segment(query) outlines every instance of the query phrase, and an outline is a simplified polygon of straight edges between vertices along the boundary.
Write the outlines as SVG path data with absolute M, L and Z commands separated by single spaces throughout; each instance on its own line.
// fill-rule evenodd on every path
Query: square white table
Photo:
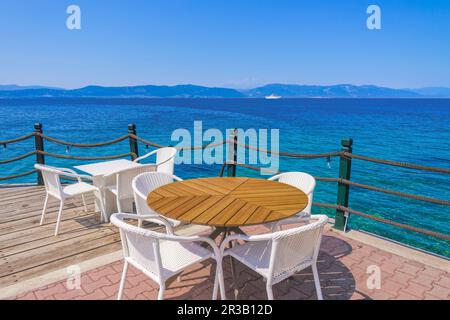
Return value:
M 121 170 L 133 168 L 140 166 L 140 164 L 124 159 L 102 162 L 101 162 L 77 166 L 75 168 L 92 176 L 94 185 L 100 188 L 109 185 L 115 184 L 115 179 L 106 179 L 105 176 Z M 116 196 L 110 192 L 104 192 L 104 197 L 106 216 L 108 217 L 112 214 L 117 212 Z M 124 211 L 129 212 L 133 211 L 132 201 L 127 201 L 121 205 Z M 100 195 L 96 197 L 95 202 L 96 210 L 100 209 L 99 201 L 101 201 Z

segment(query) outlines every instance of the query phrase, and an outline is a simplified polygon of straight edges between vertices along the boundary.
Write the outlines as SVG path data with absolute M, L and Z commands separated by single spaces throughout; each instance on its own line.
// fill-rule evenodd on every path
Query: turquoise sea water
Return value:
M 32 131 L 34 122 L 42 122 L 47 135 L 69 141 L 87 143 L 106 141 L 127 133 L 127 124 L 136 123 L 139 136 L 163 144 L 174 144 L 170 139 L 172 131 L 179 128 L 185 128 L 192 131 L 195 120 L 203 120 L 203 129 L 256 128 L 280 129 L 280 151 L 303 153 L 315 153 L 339 151 L 341 138 L 351 137 L 354 141 L 354 153 L 386 159 L 439 167 L 450 168 L 450 100 L 412 99 L 285 99 L 277 100 L 241 99 L 101 99 L 42 99 L 38 100 L 0 100 L 0 141 L 27 134 Z M 350 207 L 371 214 L 450 235 L 450 207 L 397 197 L 351 187 Z M 445 200 L 450 200 L 450 175 L 393 167 L 354 160 L 352 170 L 352 180 L 362 183 Z M 450 257 L 450 242 L 388 226 L 352 215 L 349 224 L 351 228 L 369 231 L 407 244 Z M 325 159 L 311 160 L 300 160 L 281 157 L 280 170 L 304 171 L 321 177 L 338 177 L 338 158 L 332 159 L 330 168 Z M 46 151 L 80 156 L 121 154 L 129 152 L 128 140 L 116 145 L 92 149 L 67 148 L 46 142 Z M 218 175 L 220 166 L 182 165 L 176 168 L 176 174 L 184 178 Z M 0 160 L 11 158 L 33 150 L 33 139 L 5 147 L 0 146 Z M 335 203 L 337 186 L 333 183 L 319 182 L 315 194 L 315 201 Z M 31 157 L 11 164 L 0 165 L 0 177 L 32 169 L 35 158 Z M 49 165 L 74 166 L 82 162 L 46 158 Z M 37 178 L 33 175 L 8 182 L 35 182 Z M 254 176 L 258 173 L 238 168 L 238 175 Z M 314 208 L 315 213 L 324 212 L 333 217 L 333 210 Z M 140 154 L 145 153 L 146 147 L 140 144 Z

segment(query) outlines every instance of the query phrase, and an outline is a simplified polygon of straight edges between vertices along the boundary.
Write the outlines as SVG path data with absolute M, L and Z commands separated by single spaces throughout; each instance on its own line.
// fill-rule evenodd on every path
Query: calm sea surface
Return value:
M 172 131 L 179 128 L 193 129 L 194 121 L 203 120 L 203 129 L 254 128 L 280 129 L 280 151 L 303 153 L 320 153 L 340 150 L 340 140 L 349 136 L 354 139 L 354 153 L 374 157 L 439 167 L 450 168 L 450 100 L 350 99 L 288 99 L 282 100 L 236 99 L 64 99 L 35 100 L 0 100 L 0 141 L 31 133 L 34 122 L 41 122 L 47 135 L 69 141 L 87 143 L 106 141 L 127 133 L 127 124 L 136 123 L 138 135 L 161 144 L 175 144 L 170 139 Z M 350 207 L 370 214 L 442 233 L 450 234 L 450 207 L 396 197 L 352 187 L 350 195 Z M 366 184 L 446 200 L 450 200 L 450 175 L 426 172 L 375 164 L 354 160 L 352 166 L 352 180 Z M 441 240 L 352 216 L 349 223 L 350 228 L 365 230 L 449 257 L 450 253 L 450 242 Z M 284 158 L 280 158 L 280 170 L 304 171 L 321 177 L 338 177 L 338 158 L 331 159 L 331 168 L 325 159 L 309 160 Z M 112 155 L 129 152 L 128 140 L 116 145 L 92 149 L 67 148 L 51 143 L 45 142 L 46 151 L 64 154 L 86 156 Z M 181 165 L 176 168 L 176 174 L 184 178 L 219 175 L 220 166 Z M 0 147 L 0 161 L 34 150 L 33 140 Z M 319 182 L 315 194 L 315 201 L 335 203 L 337 186 L 333 183 Z M 0 177 L 33 169 L 34 157 L 16 163 L 0 165 Z M 49 165 L 74 166 L 82 162 L 46 158 Z M 36 182 L 34 175 L 8 182 Z M 238 168 L 238 175 L 255 176 L 253 172 Z M 333 217 L 333 210 L 314 208 L 315 213 L 324 212 Z M 145 154 L 145 145 L 140 145 L 140 153 Z

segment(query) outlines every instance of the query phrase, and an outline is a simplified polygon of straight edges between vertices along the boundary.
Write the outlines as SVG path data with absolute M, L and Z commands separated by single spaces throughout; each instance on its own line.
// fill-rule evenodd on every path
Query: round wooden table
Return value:
M 172 183 L 158 188 L 149 194 L 147 200 L 149 207 L 163 216 L 186 223 L 211 226 L 216 228 L 211 237 L 215 238 L 223 232 L 240 232 L 239 227 L 263 224 L 278 221 L 290 217 L 303 210 L 308 204 L 308 196 L 300 190 L 287 184 L 261 179 L 235 177 L 237 178 L 201 178 Z

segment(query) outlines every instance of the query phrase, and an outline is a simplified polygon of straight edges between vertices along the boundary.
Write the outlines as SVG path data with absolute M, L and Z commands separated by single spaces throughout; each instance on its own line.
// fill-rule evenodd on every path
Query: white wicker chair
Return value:
M 134 162 L 139 162 L 151 156 L 156 154 L 156 163 L 152 165 L 154 165 L 156 169 L 153 171 L 167 173 L 173 175 L 174 173 L 174 162 L 177 151 L 174 147 L 165 147 L 153 151 L 149 153 L 134 160 Z
M 300 172 L 287 172 L 272 177 L 267 180 L 276 181 L 283 183 L 288 184 L 297 188 L 304 192 L 308 197 L 308 204 L 306 208 L 302 211 L 298 213 L 293 217 L 286 219 L 284 219 L 278 222 L 270 224 L 271 229 L 274 230 L 282 225 L 295 223 L 301 221 L 307 221 L 311 216 L 311 211 L 313 200 L 313 196 L 314 190 L 316 186 L 316 182 L 315 178 L 310 175 L 306 173 Z
M 38 164 L 34 167 L 42 173 L 46 191 L 46 196 L 40 222 L 40 225 L 43 225 L 48 202 L 50 196 L 60 200 L 60 204 L 55 231 L 55 237 L 59 232 L 60 223 L 65 200 L 72 197 L 81 196 L 83 201 L 84 209 L 87 212 L 86 200 L 85 202 L 84 194 L 93 192 L 97 192 L 101 196 L 100 189 L 90 184 L 83 182 L 82 179 L 92 180 L 91 176 L 81 175 L 77 174 L 75 171 L 65 168 L 59 168 Z M 61 176 L 76 178 L 78 182 L 66 186 L 62 186 L 60 179 Z M 106 217 L 102 198 L 100 202 L 101 208 L 101 215 L 102 221 L 106 221 Z
M 165 173 L 155 172 L 150 172 L 146 173 L 143 173 L 135 177 L 132 182 L 132 188 L 134 192 L 134 197 L 136 206 L 137 216 L 154 216 L 159 217 L 159 214 L 151 209 L 149 207 L 147 203 L 147 197 L 149 193 L 160 187 L 174 182 L 175 181 L 183 181 L 182 179 L 176 176 Z M 165 219 L 170 222 L 172 227 L 178 227 L 182 222 L 172 219 Z M 142 226 L 143 219 L 139 219 L 139 226 Z M 149 221 L 160 224 L 158 219 L 154 221 L 150 219 Z
M 227 237 L 223 242 L 220 249 L 222 256 L 229 255 L 263 276 L 266 280 L 266 287 L 269 300 L 273 300 L 273 295 L 272 286 L 288 278 L 297 272 L 311 266 L 312 268 L 317 295 L 319 301 L 323 299 L 316 262 L 318 257 L 323 229 L 329 218 L 324 215 L 313 215 L 310 220 L 310 224 L 305 225 L 295 228 L 262 235 L 247 236 L 238 234 Z M 235 240 L 242 240 L 246 242 L 242 245 L 237 244 L 233 247 L 224 251 L 227 243 Z
M 118 294 L 118 300 L 122 299 L 128 268 L 129 264 L 133 265 L 147 276 L 159 284 L 160 288 L 158 296 L 159 301 L 163 299 L 167 282 L 176 277 L 185 269 L 197 263 L 199 263 L 211 258 L 215 260 L 217 265 L 215 277 L 215 283 L 212 298 L 217 300 L 218 286 L 220 289 L 221 298 L 225 299 L 225 291 L 222 267 L 222 259 L 220 255 L 220 251 L 214 241 L 209 238 L 197 236 L 180 236 L 174 235 L 170 224 L 164 219 L 160 217 L 148 217 L 154 220 L 159 219 L 161 224 L 166 226 L 167 233 L 160 233 L 140 228 L 127 223 L 122 220 L 127 219 L 137 219 L 136 215 L 117 213 L 111 216 L 111 222 L 119 228 L 121 237 L 124 256 L 124 267 Z M 211 251 L 203 247 L 195 242 L 207 243 L 212 249 Z
M 155 169 L 154 165 L 144 165 L 133 168 L 126 169 L 114 172 L 104 177 L 105 181 L 114 181 L 116 184 L 104 186 L 102 191 L 104 192 L 108 191 L 114 194 L 116 198 L 117 205 L 117 209 L 119 212 L 123 212 L 121 202 L 124 200 L 129 200 L 134 198 L 132 187 L 132 182 L 135 177 L 142 173 L 147 172 L 154 171 Z

